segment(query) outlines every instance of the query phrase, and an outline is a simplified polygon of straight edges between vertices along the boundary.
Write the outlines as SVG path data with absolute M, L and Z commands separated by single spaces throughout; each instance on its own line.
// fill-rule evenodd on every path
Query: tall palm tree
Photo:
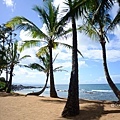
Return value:
M 72 45 L 73 43 L 72 54 L 72 69 L 71 74 L 69 87 L 68 96 L 66 104 L 62 113 L 62 116 L 65 117 L 74 116 L 79 114 L 79 88 L 78 71 L 78 63 L 77 46 L 77 32 L 76 19 L 77 19 L 85 12 L 86 8 L 86 7 L 88 4 L 86 0 L 66 0 L 65 4 L 68 6 L 68 9 L 62 11 L 67 11 L 66 15 L 63 17 L 61 21 L 64 21 L 71 20 L 72 24 L 72 29 L 73 41 Z
M 9 78 L 8 84 L 7 93 L 10 93 L 11 92 L 11 88 L 12 82 L 13 72 L 15 65 L 19 64 L 19 62 L 27 57 L 31 57 L 28 55 L 26 55 L 21 58 L 20 59 L 20 55 L 17 50 L 18 50 L 18 42 L 17 41 L 13 44 L 12 45 L 11 49 L 8 50 L 8 59 L 7 60 L 9 61 L 9 65 L 7 66 L 9 70 L 10 77 Z
M 57 93 L 55 89 L 54 80 L 53 70 L 52 53 L 52 49 L 57 47 L 59 45 L 63 45 L 70 48 L 70 46 L 62 43 L 57 42 L 54 40 L 58 39 L 63 36 L 67 33 L 63 28 L 64 24 L 63 22 L 59 22 L 58 19 L 59 7 L 55 8 L 52 4 L 53 3 L 49 2 L 47 3 L 48 9 L 44 9 L 38 6 L 36 6 L 33 8 L 38 14 L 44 25 L 45 23 L 46 27 L 46 32 L 48 33 L 45 33 L 32 22 L 26 18 L 24 17 L 18 17 L 20 16 L 15 17 L 6 24 L 6 26 L 9 26 L 16 29 L 24 29 L 25 31 L 29 30 L 30 33 L 33 38 L 37 38 L 39 40 L 35 40 L 25 41 L 21 48 L 23 50 L 25 48 L 27 48 L 35 46 L 39 46 L 41 42 L 45 42 L 44 43 L 45 46 L 40 48 L 38 54 L 39 56 L 45 52 L 43 52 L 46 48 L 49 51 L 50 55 L 50 96 L 53 97 L 57 97 Z
M 89 10 L 88 14 L 85 15 L 87 16 L 84 16 L 86 20 L 84 25 L 79 27 L 80 32 L 81 30 L 85 32 L 88 36 L 96 39 L 99 40 L 100 44 L 102 48 L 103 62 L 104 69 L 106 78 L 109 85 L 115 94 L 119 101 L 120 101 L 120 92 L 119 90 L 112 80 L 110 76 L 107 64 L 106 51 L 106 39 L 108 42 L 108 38 L 107 36 L 108 30 L 111 30 L 109 29 L 115 27 L 115 25 L 120 23 L 120 8 L 118 12 L 118 13 L 115 18 L 115 19 L 112 20 L 109 12 L 113 6 L 114 5 L 113 1 L 109 1 L 109 0 L 107 2 L 103 1 L 96 0 L 96 2 Z
M 37 92 L 29 93 L 26 95 L 37 95 L 37 96 L 43 93 L 47 86 L 49 76 L 50 68 L 50 56 L 48 52 L 46 51 L 45 50 L 45 54 L 41 56 L 37 56 L 40 61 L 41 64 L 35 63 L 33 63 L 27 66 L 26 67 L 37 70 L 41 72 L 44 72 L 46 75 L 46 81 L 44 87 L 42 88 L 43 89 Z M 54 67 L 53 72 L 60 71 L 67 71 L 62 69 L 61 70 L 62 66 L 60 66 L 55 68 Z M 55 58 L 53 61 L 54 62 L 57 56 L 57 54 Z

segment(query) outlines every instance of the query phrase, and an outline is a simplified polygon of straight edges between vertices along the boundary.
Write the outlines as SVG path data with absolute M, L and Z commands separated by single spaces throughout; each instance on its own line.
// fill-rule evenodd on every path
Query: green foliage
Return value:
M 36 63 L 29 64 L 27 67 L 26 65 L 26 67 L 36 70 L 41 71 L 39 72 L 49 73 L 50 67 L 50 57 L 49 53 L 45 50 L 44 53 L 46 53 L 40 56 L 37 55 L 37 57 L 40 61 L 40 64 Z M 55 68 L 54 69 L 53 71 L 55 72 L 58 71 L 62 72 L 60 71 L 65 71 L 68 72 L 66 70 L 62 69 L 61 70 L 62 66 L 60 66 Z M 57 57 L 57 54 L 53 61 L 54 62 Z
M 0 82 L 0 88 L 4 88 L 5 87 L 5 83 L 4 82 Z
M 37 63 L 32 63 L 34 64 L 29 64 L 28 68 L 34 69 L 40 71 L 40 72 L 45 70 L 44 67 L 43 67 Z
M 94 3 L 91 8 L 90 6 L 89 9 L 88 9 L 86 14 L 84 15 L 84 19 L 83 19 L 84 24 L 80 26 L 79 26 L 78 30 L 81 32 L 83 32 L 87 35 L 94 40 L 105 40 L 109 42 L 107 35 L 108 30 L 109 30 L 115 27 L 116 24 L 119 24 L 120 21 L 119 16 L 120 16 L 119 13 L 120 9 L 114 20 L 112 20 L 112 19 L 109 12 L 112 8 L 113 4 L 113 1 L 111 0 L 102 1 L 96 0 L 95 1 L 93 0 L 94 2 Z
M 0 80 L 0 88 L 4 88 L 6 83 Z
M 78 28 L 79 32 L 83 32 L 84 34 L 90 36 L 88 37 L 92 38 L 92 40 L 98 40 L 99 39 L 98 32 L 97 33 L 96 28 L 95 28 L 90 24 L 86 23 L 80 26 L 78 26 Z
M 15 29 L 19 29 L 20 30 L 24 29 L 25 31 L 29 31 L 28 34 L 28 35 L 32 35 L 33 38 L 42 38 L 47 36 L 34 24 L 34 23 L 30 21 L 26 18 L 24 17 L 17 16 L 13 18 L 5 24 L 7 25 L 5 26 L 11 27 Z
M 4 77 L 0 77 L 0 82 L 5 82 L 5 78 Z

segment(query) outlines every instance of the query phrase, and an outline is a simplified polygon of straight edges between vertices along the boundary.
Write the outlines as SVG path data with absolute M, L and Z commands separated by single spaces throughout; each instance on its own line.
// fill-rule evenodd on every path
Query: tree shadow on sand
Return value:
M 80 110 L 80 114 L 79 115 L 75 117 L 71 117 L 65 118 L 63 119 L 79 120 L 99 120 L 99 119 L 103 113 L 104 111 L 104 105 L 98 102 L 99 103 L 92 103 L 94 102 L 89 103 L 86 101 L 82 101 L 82 102 Z M 42 101 L 47 102 L 62 103 L 64 103 L 65 105 L 66 99 L 51 99 L 45 100 L 47 99 L 42 99 Z M 88 103 L 88 106 L 87 104 L 84 106 L 82 106 L 83 103 Z M 60 120 L 64 118 L 60 117 Z
M 105 110 L 103 114 L 107 114 L 116 113 L 120 113 L 120 110 L 106 110 L 106 112 Z
M 58 118 L 61 120 L 61 119 L 63 120 L 64 118 L 64 120 L 68 119 L 75 120 L 99 120 L 101 116 L 108 114 L 116 113 L 120 113 L 120 109 L 116 110 L 112 109 L 108 110 L 105 110 L 104 107 L 105 103 L 107 106 L 107 104 L 110 105 L 115 102 L 109 101 L 96 101 L 90 100 L 92 101 L 88 100 L 80 100 L 80 114 L 75 117 L 61 118 L 63 117 Z M 59 103 L 61 103 L 65 104 L 66 100 L 67 99 L 62 99 L 62 98 L 60 99 L 47 99 L 49 100 L 45 99 L 40 100 L 42 101 L 47 102 Z
M 0 92 L 0 97 L 7 97 L 11 96 L 15 97 L 20 96 L 26 96 L 24 94 L 14 93 L 15 92 L 8 93 L 4 92 Z
M 80 113 L 79 115 L 73 118 L 69 118 L 67 119 L 78 120 L 100 120 L 98 119 L 102 116 L 104 109 L 104 105 L 100 104 L 93 104 L 89 105 L 85 107 L 81 108 Z
M 60 99 L 53 99 L 55 100 L 51 99 L 46 100 L 48 99 L 42 99 L 39 101 L 47 102 L 60 103 L 66 103 L 66 99 L 62 98 L 58 98 Z

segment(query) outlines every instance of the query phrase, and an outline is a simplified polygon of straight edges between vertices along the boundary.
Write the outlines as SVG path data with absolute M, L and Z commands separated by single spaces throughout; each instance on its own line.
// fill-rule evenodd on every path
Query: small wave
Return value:
M 81 91 L 85 91 L 85 89 L 78 89 Z
M 63 92 L 68 92 L 68 90 L 58 90 L 56 91 Z
M 112 92 L 112 90 L 92 90 L 92 92 Z

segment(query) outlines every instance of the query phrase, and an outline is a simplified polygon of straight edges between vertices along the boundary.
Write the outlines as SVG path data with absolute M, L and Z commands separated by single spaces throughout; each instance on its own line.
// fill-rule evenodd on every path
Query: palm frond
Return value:
M 46 52 L 47 50 L 48 52 L 48 46 L 44 46 L 40 48 L 36 54 L 36 56 L 40 56 L 45 54 Z
M 49 24 L 47 18 L 48 16 L 45 10 L 42 8 L 36 5 L 37 6 L 34 6 L 33 10 L 37 12 L 40 18 L 41 20 L 42 18 L 43 24 L 44 22 L 47 26 L 47 28 L 49 28 Z
M 25 67 L 29 67 L 28 68 L 40 71 L 40 72 L 45 70 L 46 69 L 42 66 L 36 63 L 32 63 L 34 64 L 30 64 L 27 66 Z
M 94 11 L 93 16 L 92 16 L 92 21 L 94 21 L 96 18 L 98 18 L 98 15 L 100 17 L 100 15 L 102 15 L 101 17 L 102 20 L 104 17 L 103 14 L 106 13 L 107 10 L 110 10 L 112 7 L 114 3 L 113 0 L 98 0 L 98 1 L 94 0 L 94 6 L 93 7 L 92 6 L 90 10 Z M 101 13 L 102 13 L 102 14 Z M 100 19 L 100 18 L 99 18 Z
M 24 50 L 25 48 L 29 48 L 37 46 L 40 46 L 40 41 L 38 40 L 31 40 L 27 41 L 24 41 L 20 48 L 19 49 L 20 52 Z
M 34 38 L 43 38 L 47 37 L 33 22 L 24 17 L 17 16 L 13 18 L 5 24 L 7 25 L 5 26 L 9 27 L 13 27 L 11 28 L 22 30 L 29 31 L 29 34 L 27 35 L 30 35 Z
M 58 30 L 57 34 L 56 32 L 56 35 L 55 39 L 64 39 L 65 38 L 66 39 L 72 36 L 72 28 L 67 29 L 69 30 L 64 30 L 63 27 L 61 31 Z
M 54 59 L 53 58 L 53 63 L 54 63 L 58 55 L 57 53 Z
M 58 42 L 53 42 L 64 47 L 68 49 L 72 49 L 74 47 L 72 46 L 64 43 Z M 76 51 L 83 57 L 82 53 L 78 50 Z
M 57 23 L 57 19 L 59 7 L 55 8 L 50 1 L 48 4 L 49 15 L 48 20 L 50 24 L 49 27 L 50 25 L 50 30 L 53 30 L 50 32 L 54 32 L 54 29 Z
M 53 69 L 54 72 L 60 71 L 58 72 L 63 72 L 61 71 L 69 72 L 67 70 L 61 69 L 63 66 L 60 66 Z
M 81 0 L 83 1 L 77 0 L 73 0 L 75 1 L 69 0 L 66 2 L 63 3 L 65 4 L 70 7 L 68 8 L 70 9 L 66 9 L 62 11 L 67 11 L 66 15 L 63 16 L 65 17 L 62 17 L 60 22 L 62 23 L 66 23 L 67 19 L 68 21 L 70 17 L 74 15 L 75 17 L 76 15 L 77 20 L 84 12 L 85 10 L 86 12 L 88 1 L 86 0 Z
M 91 38 L 93 39 L 91 40 L 98 40 L 99 38 L 98 34 L 99 35 L 98 31 L 93 27 L 95 26 L 91 26 L 91 25 L 86 23 L 86 24 L 79 26 L 78 29 L 79 32 L 83 32 L 83 33 Z
M 55 24 L 56 26 L 58 12 L 59 8 L 60 7 L 55 8 L 50 1 L 49 3 L 48 1 L 47 8 L 48 6 L 47 10 L 44 9 L 38 6 L 34 6 L 33 10 L 35 10 L 39 15 L 43 22 L 44 23 L 45 23 L 49 32 L 53 32 L 54 30 Z
M 30 55 L 25 55 L 19 59 L 20 61 L 26 58 L 31 57 Z

